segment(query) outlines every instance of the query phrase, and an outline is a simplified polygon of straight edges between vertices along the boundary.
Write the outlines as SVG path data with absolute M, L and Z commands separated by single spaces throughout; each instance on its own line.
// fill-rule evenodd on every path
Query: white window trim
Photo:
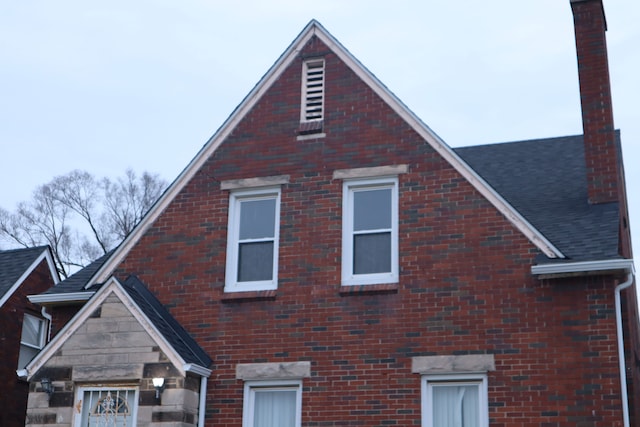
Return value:
M 23 369 L 31 360 L 22 359 L 23 354 L 23 347 L 34 350 L 41 351 L 46 343 L 46 339 L 48 328 L 48 324 L 47 320 L 31 314 L 24 313 L 22 323 L 22 328 L 21 332 L 20 345 L 18 351 L 18 370 Z M 39 342 L 35 344 L 23 341 L 22 336 L 25 325 L 25 320 L 27 317 L 35 319 L 39 322 L 41 326 L 40 333 L 38 337 Z M 26 360 L 24 367 L 20 362 Z
M 24 313 L 23 324 L 24 328 L 24 318 L 29 317 L 33 318 L 40 322 L 42 326 L 41 333 L 39 337 L 39 341 L 38 345 L 34 345 L 23 341 L 21 336 L 20 344 L 31 348 L 40 350 L 44 347 L 45 341 L 45 337 L 47 328 L 47 324 L 46 320 L 36 316 L 28 314 L 29 313 Z
M 84 396 L 85 392 L 102 391 L 126 390 L 135 392 L 133 400 L 134 404 L 131 413 L 131 418 L 132 424 L 126 427 L 136 427 L 138 415 L 139 397 L 139 388 L 136 386 L 130 385 L 132 386 L 86 386 L 78 387 L 76 391 L 76 398 L 74 406 L 79 405 L 80 409 L 74 411 L 74 419 L 73 423 L 74 427 L 81 427 L 83 410 L 85 408 L 82 406 L 89 403 L 84 401 Z
M 399 226 L 398 215 L 398 179 L 396 175 L 391 177 L 380 177 L 372 179 L 344 180 L 343 185 L 343 208 L 342 241 L 342 286 L 349 286 L 398 283 L 399 279 L 398 230 Z M 353 204 L 353 189 L 362 188 L 392 188 L 391 209 L 391 272 L 368 274 L 353 274 L 353 258 L 354 254 L 353 241 L 353 221 L 354 217 Z
M 271 188 L 250 189 L 230 192 L 229 206 L 226 271 L 225 280 L 225 292 L 237 292 L 271 290 L 277 289 L 278 273 L 279 243 L 280 213 L 281 187 L 269 187 Z M 242 199 L 250 199 L 269 198 L 275 196 L 276 201 L 275 212 L 273 260 L 273 274 L 271 280 L 244 282 L 238 282 L 237 277 L 238 272 L 239 224 L 239 204 Z
M 303 62 L 302 82 L 301 99 L 301 114 L 300 119 L 301 123 L 315 122 L 324 120 L 325 81 L 325 63 L 323 58 L 312 58 Z M 322 70 L 321 92 L 320 109 L 319 117 L 309 119 L 307 116 L 308 104 L 307 100 L 308 92 L 308 78 L 309 66 L 312 64 L 319 64 L 320 62 Z
M 478 385 L 479 389 L 479 408 L 480 412 L 479 427 L 489 427 L 488 402 L 488 383 L 486 374 L 450 374 L 448 375 L 422 375 L 422 427 L 438 427 L 433 425 L 431 416 L 433 409 L 433 383 L 450 383 L 453 385 Z
M 280 389 L 295 389 L 296 393 L 296 410 L 295 427 L 301 427 L 302 385 L 302 380 L 282 380 L 280 381 L 246 381 L 244 385 L 243 425 L 243 427 L 253 427 L 254 404 L 255 394 L 254 390 L 262 388 L 263 389 L 271 389 L 275 390 Z

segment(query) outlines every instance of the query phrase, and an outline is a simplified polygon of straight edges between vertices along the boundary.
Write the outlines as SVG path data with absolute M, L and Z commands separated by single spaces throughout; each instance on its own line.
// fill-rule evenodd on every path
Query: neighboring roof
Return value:
M 463 159 L 535 227 L 559 248 L 569 261 L 584 261 L 620 258 L 618 250 L 619 203 L 588 204 L 585 158 L 582 135 L 571 136 L 458 148 L 454 149 Z
M 203 376 L 209 376 L 211 372 L 209 367 L 213 361 L 195 341 L 178 323 L 145 286 L 134 276 L 130 276 L 123 284 L 114 277 L 110 278 L 73 317 L 64 327 L 34 358 L 19 374 L 29 380 L 64 344 L 110 295 L 115 294 L 148 334 L 152 337 L 169 360 L 183 375 L 190 372 Z
M 150 321 L 182 358 L 187 363 L 192 363 L 204 367 L 208 367 L 213 361 L 206 353 L 180 324 L 171 315 L 168 311 L 149 290 L 137 277 L 132 275 L 125 280 L 122 285 L 132 299 L 145 314 Z
M 57 272 L 48 246 L 39 246 L 39 247 L 5 250 L 0 251 L 0 308 L 6 301 L 35 268 L 39 265 L 42 260 L 47 260 L 52 278 L 52 285 L 59 281 L 59 277 Z
M 59 284 L 43 293 L 44 294 L 52 294 L 74 292 L 79 292 L 85 290 L 84 288 L 87 282 L 92 276 L 109 258 L 114 251 L 109 251 L 85 267 L 79 270 L 75 273 L 59 283 Z

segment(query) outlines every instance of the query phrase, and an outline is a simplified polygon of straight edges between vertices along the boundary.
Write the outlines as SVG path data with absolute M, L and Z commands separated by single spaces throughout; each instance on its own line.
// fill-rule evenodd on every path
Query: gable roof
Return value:
M 391 92 L 345 48 L 315 20 L 311 20 L 298 36 L 197 154 L 149 211 L 143 219 L 87 283 L 87 287 L 105 280 L 177 195 L 225 140 L 240 121 L 279 77 L 297 56 L 299 52 L 312 37 L 317 37 L 325 44 L 357 75 L 367 84 L 433 148 L 486 198 L 518 229 L 549 258 L 565 258 L 563 253 L 499 194 L 459 156 Z
M 189 371 L 201 376 L 209 376 L 212 371 L 208 368 L 213 361 L 196 342 L 178 323 L 147 288 L 135 276 L 131 276 L 122 283 L 112 277 L 104 284 L 64 327 L 25 368 L 25 370 L 18 373 L 29 380 L 61 347 L 111 294 L 115 294 L 146 331 L 156 342 L 172 364 L 184 375 Z
M 54 284 L 58 283 L 59 277 L 53 259 L 51 252 L 48 246 L 41 246 L 37 247 L 0 251 L 0 308 L 19 287 L 22 283 L 41 262 L 43 259 L 47 262 L 52 278 Z

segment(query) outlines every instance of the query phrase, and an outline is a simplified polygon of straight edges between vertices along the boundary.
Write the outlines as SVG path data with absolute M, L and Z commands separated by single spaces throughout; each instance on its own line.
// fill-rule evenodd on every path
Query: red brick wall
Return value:
M 42 318 L 40 307 L 29 302 L 26 296 L 43 292 L 54 284 L 46 260 L 43 260 L 6 302 L 0 309 L 0 367 L 0 377 L 3 389 L 0 393 L 0 425 L 4 427 L 15 427 L 24 426 L 28 391 L 28 383 L 18 379 L 16 372 L 18 365 L 23 316 L 25 312 L 33 315 Z
M 234 377 L 237 363 L 311 360 L 312 377 L 304 380 L 302 423 L 307 426 L 399 426 L 420 425 L 420 376 L 410 372 L 412 356 L 494 353 L 497 371 L 489 373 L 489 412 L 492 426 L 618 426 L 621 418 L 612 284 L 600 277 L 559 281 L 537 281 L 529 272 L 538 250 L 321 43 L 314 38 L 300 56 L 326 55 L 325 137 L 297 142 L 302 61 L 299 57 L 244 119 L 129 254 L 119 269 L 120 276 L 136 273 L 215 360 L 208 390 L 207 426 L 241 426 L 243 383 Z M 378 293 L 344 293 L 340 287 L 342 181 L 331 179 L 334 169 L 409 164 L 409 172 L 399 176 L 400 222 L 400 281 L 397 291 Z M 278 290 L 276 298 L 223 302 L 228 198 L 230 193 L 220 190 L 220 180 L 290 174 L 290 183 L 282 186 Z
M 61 306 L 57 305 L 49 308 L 49 312 L 52 317 L 51 338 L 55 337 L 60 331 L 82 307 L 82 305 L 69 305 Z

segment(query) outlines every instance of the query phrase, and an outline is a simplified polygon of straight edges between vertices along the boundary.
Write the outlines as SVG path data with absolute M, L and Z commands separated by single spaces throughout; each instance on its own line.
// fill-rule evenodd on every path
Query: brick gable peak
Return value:
M 300 52 L 313 37 L 317 37 L 320 41 L 361 79 L 402 118 L 434 149 L 492 204 L 521 232 L 549 258 L 564 258 L 563 254 L 538 230 L 530 223 L 461 158 L 452 149 L 381 82 L 331 34 L 315 19 L 310 21 L 295 39 L 213 135 L 174 181 L 137 226 L 86 284 L 87 288 L 94 284 L 105 281 L 149 228 L 233 131 L 239 123 L 278 79 L 281 75 L 298 57 Z

